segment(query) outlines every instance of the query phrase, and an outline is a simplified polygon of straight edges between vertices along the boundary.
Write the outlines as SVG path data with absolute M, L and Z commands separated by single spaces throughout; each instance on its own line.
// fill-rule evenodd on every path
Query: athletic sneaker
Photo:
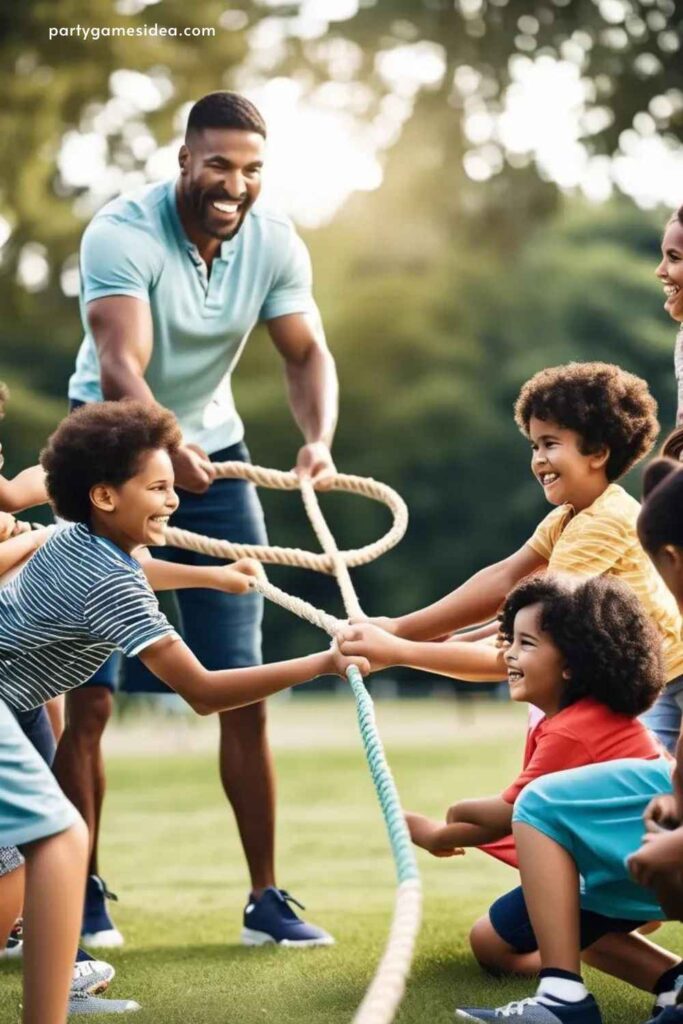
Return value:
M 455 1015 L 457 1020 L 474 1021 L 498 1021 L 506 1019 L 534 1024 L 602 1024 L 601 1014 L 593 997 L 591 995 L 577 1002 L 567 1002 L 554 999 L 534 997 L 512 1002 L 496 1009 L 486 1009 L 468 1008 L 456 1009 Z
M 20 958 L 23 954 L 23 922 L 20 918 L 15 924 L 12 929 L 9 936 L 4 950 L 0 952 L 0 957 L 11 959 L 12 958 Z
M 115 967 L 103 961 L 94 959 L 83 951 L 79 949 L 74 969 L 73 978 L 71 988 L 71 994 L 84 992 L 90 995 L 102 994 L 108 987 L 115 975 Z
M 683 1006 L 679 1005 L 667 1007 L 658 1011 L 656 1006 L 654 1016 L 646 1024 L 683 1024 Z
M 119 1014 L 135 1012 L 141 1008 L 139 1004 L 132 1000 L 118 1000 L 97 998 L 86 993 L 71 992 L 69 998 L 68 1015 L 99 1014 Z
M 87 880 L 84 914 L 81 937 L 83 944 L 97 948 L 110 948 L 119 947 L 124 944 L 124 938 L 115 926 L 109 915 L 106 905 L 107 900 L 117 901 L 117 896 L 108 890 L 105 881 L 98 875 L 91 875 Z
M 243 927 L 241 934 L 242 945 L 255 946 L 274 944 L 285 947 L 306 947 L 329 946 L 334 944 L 334 938 L 323 930 L 300 919 L 289 905 L 294 902 L 300 909 L 306 909 L 287 892 L 273 887 L 267 887 L 259 899 L 251 899 L 244 910 Z

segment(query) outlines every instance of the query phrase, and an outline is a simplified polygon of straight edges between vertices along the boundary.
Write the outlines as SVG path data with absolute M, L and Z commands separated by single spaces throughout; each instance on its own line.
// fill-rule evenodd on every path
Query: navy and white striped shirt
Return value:
M 0 590 L 0 698 L 15 709 L 26 710 L 39 706 L 53 697 L 86 681 L 115 649 L 133 657 L 155 641 L 176 633 L 163 613 L 139 563 L 106 539 L 95 535 L 82 523 L 59 528 L 27 563 L 19 574 Z

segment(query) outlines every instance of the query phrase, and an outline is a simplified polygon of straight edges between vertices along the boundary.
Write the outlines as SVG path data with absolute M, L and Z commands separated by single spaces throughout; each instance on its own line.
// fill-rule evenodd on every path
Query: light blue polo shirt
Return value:
M 149 302 L 153 323 L 153 352 L 144 376 L 159 403 L 176 413 L 186 441 L 199 444 L 208 454 L 242 440 L 244 429 L 232 398 L 231 375 L 254 324 L 287 314 L 313 312 L 311 267 L 307 249 L 287 217 L 253 206 L 235 237 L 222 243 L 209 275 L 196 247 L 186 236 L 177 211 L 174 180 L 149 186 L 109 202 L 97 213 L 83 235 L 80 256 L 81 284 L 81 318 L 86 332 L 77 357 L 76 368 L 69 382 L 69 397 L 83 402 L 102 401 L 98 355 L 87 324 L 86 304 L 100 297 L 125 294 Z

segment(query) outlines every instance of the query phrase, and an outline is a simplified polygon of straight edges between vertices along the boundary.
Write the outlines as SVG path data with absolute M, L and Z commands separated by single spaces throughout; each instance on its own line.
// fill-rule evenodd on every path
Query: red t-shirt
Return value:
M 664 748 L 641 722 L 624 714 L 617 713 L 592 698 L 583 698 L 549 718 L 543 718 L 527 735 L 522 771 L 515 781 L 500 794 L 506 802 L 513 804 L 522 790 L 535 779 L 548 774 L 577 767 L 624 758 L 657 759 L 665 754 Z M 513 867 L 518 867 L 513 835 L 509 836 L 478 848 Z

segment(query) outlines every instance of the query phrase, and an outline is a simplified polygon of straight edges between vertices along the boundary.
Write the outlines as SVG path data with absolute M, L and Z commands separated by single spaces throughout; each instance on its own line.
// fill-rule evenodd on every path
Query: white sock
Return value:
M 583 982 L 546 974 L 541 980 L 536 995 L 546 1001 L 557 1000 L 567 1002 L 578 1002 L 588 997 L 589 993 Z

